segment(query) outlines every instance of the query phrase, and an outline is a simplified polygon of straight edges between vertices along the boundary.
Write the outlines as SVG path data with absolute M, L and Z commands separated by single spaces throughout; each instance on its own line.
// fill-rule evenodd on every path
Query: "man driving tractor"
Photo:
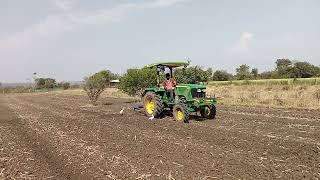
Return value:
M 200 112 L 201 116 L 208 119 L 214 119 L 216 114 L 216 98 L 206 96 L 206 86 L 197 84 L 177 84 L 173 77 L 173 69 L 181 67 L 185 68 L 190 64 L 185 62 L 164 62 L 160 63 L 156 63 L 148 65 L 146 67 L 155 69 L 157 74 L 157 85 L 152 87 L 145 88 L 142 100 L 145 112 L 147 116 L 154 117 L 158 118 L 162 116 L 164 111 L 170 109 L 173 115 L 174 119 L 180 122 L 189 123 L 189 114 Z M 169 69 L 171 73 L 167 73 L 161 87 L 160 81 L 161 73 Z
M 170 98 L 169 102 L 170 101 L 173 102 L 174 98 L 174 89 L 176 86 L 176 81 L 172 78 L 171 77 L 169 73 L 166 74 L 166 78 L 167 79 L 163 80 L 163 86 L 167 93 L 167 94 Z

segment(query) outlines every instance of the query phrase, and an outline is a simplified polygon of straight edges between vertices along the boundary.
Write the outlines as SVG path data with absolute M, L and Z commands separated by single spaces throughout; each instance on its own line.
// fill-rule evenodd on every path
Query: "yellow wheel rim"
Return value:
M 153 114 L 155 106 L 154 102 L 153 102 L 152 98 L 148 98 L 146 101 L 145 108 L 146 106 L 146 110 L 148 114 Z
M 182 121 L 184 117 L 184 115 L 182 111 L 180 110 L 178 110 L 177 113 L 177 119 L 178 121 Z
M 205 109 L 206 114 L 209 116 L 211 113 L 210 109 L 211 108 L 207 107 Z

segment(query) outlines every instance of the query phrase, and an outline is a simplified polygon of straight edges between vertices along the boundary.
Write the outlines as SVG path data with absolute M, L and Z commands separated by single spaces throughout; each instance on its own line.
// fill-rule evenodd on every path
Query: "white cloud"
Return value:
M 249 32 L 243 32 L 240 37 L 235 44 L 235 49 L 240 50 L 248 50 L 250 45 L 250 43 L 253 39 L 254 38 L 254 34 Z
M 39 52 L 38 48 L 45 48 L 58 38 L 64 35 L 65 33 L 75 31 L 80 28 L 90 25 L 96 25 L 107 24 L 119 21 L 125 18 L 131 12 L 135 10 L 141 10 L 149 8 L 162 8 L 171 6 L 186 0 L 156 0 L 138 4 L 139 3 L 134 3 L 120 4 L 114 7 L 91 11 L 78 11 L 73 9 L 73 7 L 78 0 L 53 0 L 54 4 L 61 12 L 54 14 L 50 14 L 42 21 L 25 28 L 23 31 L 14 33 L 8 36 L 0 38 L 0 54 L 8 54 L 18 56 L 24 53 L 28 53 Z M 21 52 L 18 54 L 15 52 Z

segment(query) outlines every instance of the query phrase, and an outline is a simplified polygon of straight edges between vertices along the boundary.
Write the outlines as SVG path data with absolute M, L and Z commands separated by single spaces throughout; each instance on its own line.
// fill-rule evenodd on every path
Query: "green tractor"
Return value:
M 165 62 L 163 63 L 157 63 L 146 66 L 150 68 L 155 68 L 158 76 L 157 85 L 158 86 L 154 87 L 146 88 L 144 92 L 142 100 L 145 112 L 148 116 L 152 116 L 158 118 L 163 115 L 164 110 L 170 110 L 172 113 L 176 121 L 188 123 L 189 121 L 189 115 L 192 113 L 196 113 L 200 112 L 202 117 L 208 119 L 214 119 L 216 114 L 216 97 L 206 97 L 206 86 L 202 85 L 194 84 L 177 84 L 174 90 L 174 100 L 170 100 L 170 98 L 165 89 L 160 84 L 160 78 L 161 74 L 167 70 L 170 70 L 171 79 L 173 74 L 173 69 L 181 67 L 185 68 L 190 64 L 183 62 Z

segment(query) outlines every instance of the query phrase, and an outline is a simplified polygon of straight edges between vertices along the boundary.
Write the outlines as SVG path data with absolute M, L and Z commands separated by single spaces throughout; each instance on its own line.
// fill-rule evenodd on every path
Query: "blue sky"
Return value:
M 190 59 L 193 65 L 200 65 L 206 67 L 211 67 L 215 70 L 222 69 L 232 72 L 241 64 L 245 63 L 262 71 L 274 68 L 275 59 L 284 57 L 296 60 L 305 60 L 320 66 L 320 0 L 270 0 L 266 1 L 250 0 L 132 0 L 32 0 L 25 1 L 17 0 L 2 0 L 0 6 L 0 82 L 23 82 L 32 77 L 32 72 L 37 72 L 39 76 L 50 77 L 67 81 L 81 80 L 85 77 L 99 70 L 108 69 L 120 73 L 131 67 L 141 67 L 146 64 L 158 61 L 173 61 Z

